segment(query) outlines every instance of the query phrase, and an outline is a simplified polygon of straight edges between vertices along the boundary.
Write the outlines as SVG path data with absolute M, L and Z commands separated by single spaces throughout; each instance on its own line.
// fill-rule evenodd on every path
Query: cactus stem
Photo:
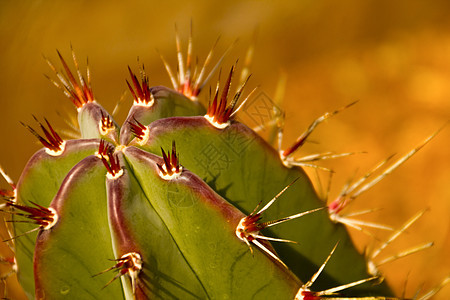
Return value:
M 317 126 L 329 118 L 335 115 L 345 109 L 357 103 L 359 101 L 355 101 L 332 112 L 328 112 L 324 114 L 312 122 L 305 132 L 304 132 L 298 137 L 296 141 L 292 146 L 285 150 L 281 150 L 282 139 L 283 133 L 283 128 L 279 126 L 278 133 L 278 141 L 280 157 L 284 165 L 291 168 L 293 160 L 289 159 L 289 157 L 305 143 L 307 139 L 311 134 Z
M 99 130 L 100 134 L 104 136 L 114 129 L 114 125 L 113 121 L 109 115 L 105 115 L 103 111 L 101 111 L 101 118 L 99 122 Z
M 132 72 L 130 66 L 128 68 L 130 75 L 134 88 L 131 85 L 127 80 L 126 82 L 130 91 L 133 95 L 134 101 L 133 105 L 147 107 L 151 107 L 154 105 L 155 101 L 154 97 L 150 89 L 149 84 L 149 80 L 143 65 L 140 70 L 141 78 L 141 84 L 136 75 Z
M 39 125 L 44 133 L 45 137 L 38 134 L 34 129 L 27 125 L 21 122 L 21 124 L 25 127 L 36 137 L 37 137 L 42 144 L 45 148 L 46 153 L 52 156 L 60 156 L 64 152 L 66 143 L 54 130 L 46 118 L 45 121 L 49 129 L 48 131 L 43 124 L 39 122 L 35 116 L 33 116 L 36 121 Z
M 129 120 L 130 127 L 131 125 L 131 130 L 134 136 L 136 137 L 138 145 L 142 146 L 146 144 L 150 136 L 150 132 L 149 127 L 142 124 L 137 120 L 133 117 L 134 123 L 130 121 Z
M 324 262 L 316 273 L 312 276 L 310 280 L 301 287 L 295 297 L 295 300 L 307 300 L 330 299 L 351 299 L 344 297 L 334 297 L 330 298 L 326 296 L 335 296 L 337 292 L 374 280 L 380 278 L 377 276 L 375 276 L 350 283 L 339 286 L 318 292 L 312 291 L 310 289 L 325 267 L 338 245 L 336 244 Z M 369 297 L 371 298 L 364 297 L 363 299 L 370 299 L 374 300 L 379 299 L 390 299 L 383 297 Z M 359 298 L 350 298 L 353 299 L 361 299 Z
M 179 159 L 176 152 L 176 148 L 175 141 L 173 141 L 172 144 L 172 153 L 165 153 L 162 147 L 161 146 L 162 155 L 164 163 L 163 165 L 157 163 L 157 166 L 159 170 L 159 176 L 164 179 L 166 180 L 170 180 L 178 178 L 181 174 L 183 169 L 181 165 L 179 163 Z
M 120 258 L 115 260 L 117 264 L 99 273 L 92 276 L 93 277 L 97 276 L 112 270 L 117 270 L 119 273 L 110 280 L 103 288 L 105 288 L 118 278 L 124 275 L 128 275 L 130 277 L 132 284 L 132 289 L 134 294 L 136 290 L 136 282 L 138 278 L 139 272 L 142 270 L 143 262 L 140 254 L 136 252 L 131 252 L 121 256 Z

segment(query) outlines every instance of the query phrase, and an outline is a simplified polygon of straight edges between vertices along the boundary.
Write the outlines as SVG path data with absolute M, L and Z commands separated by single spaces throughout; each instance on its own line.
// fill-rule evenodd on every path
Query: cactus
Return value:
M 301 166 L 307 161 L 341 156 L 332 154 L 319 155 L 303 160 L 292 159 L 292 155 L 304 142 L 317 125 L 344 108 L 325 114 L 314 121 L 293 146 L 283 151 L 274 148 L 253 130 L 235 119 L 236 114 L 252 93 L 242 100 L 248 77 L 239 86 L 234 96 L 230 96 L 236 65 L 232 67 L 223 86 L 217 84 L 207 108 L 198 101 L 197 96 L 216 70 L 222 59 L 205 75 L 211 54 L 198 73 L 192 71 L 190 51 L 185 66 L 177 38 L 179 60 L 178 73 L 174 74 L 165 63 L 175 89 L 150 86 L 144 67 L 140 68 L 138 77 L 129 67 L 130 79 L 127 83 L 134 101 L 127 117 L 121 128 L 95 98 L 91 88 L 89 68 L 84 78 L 74 54 L 75 76 L 62 56 L 58 53 L 64 72 L 60 72 L 49 62 L 59 81 L 51 81 L 67 95 L 77 109 L 81 138 L 64 141 L 48 121 L 38 123 L 43 134 L 24 124 L 45 146 L 30 159 L 16 185 L 4 174 L 11 186 L 11 191 L 1 191 L 5 201 L 3 210 L 10 214 L 14 229 L 8 242 L 15 251 L 14 265 L 18 267 L 18 278 L 28 297 L 40 299 L 134 299 L 160 298 L 167 299 L 315 299 L 330 296 L 352 296 L 391 297 L 392 293 L 373 263 L 355 249 L 346 226 L 364 230 L 365 226 L 386 229 L 383 225 L 359 222 L 340 213 L 345 206 L 408 159 L 432 138 L 435 134 L 373 179 L 371 175 L 385 165 L 384 161 L 355 183 L 346 187 L 338 198 L 327 205 L 317 194 Z M 417 216 L 394 234 L 392 240 L 416 220 Z

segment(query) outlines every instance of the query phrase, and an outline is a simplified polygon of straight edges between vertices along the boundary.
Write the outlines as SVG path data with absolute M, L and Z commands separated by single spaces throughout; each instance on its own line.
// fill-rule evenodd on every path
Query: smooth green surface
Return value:
M 234 231 L 243 214 L 215 193 L 202 181 L 190 172 L 186 171 L 177 179 L 169 181 L 160 178 L 157 174 L 155 162 L 161 159 L 141 151 L 135 151 L 128 148 L 125 152 L 126 158 L 130 163 L 145 193 L 156 211 L 161 217 L 186 260 L 190 265 L 205 288 L 210 298 L 215 299 L 252 299 L 260 297 L 268 299 L 292 299 L 300 286 L 298 279 L 286 269 L 258 250 L 252 255 L 246 244 L 237 238 Z
M 91 277 L 115 264 L 112 260 L 115 258 L 112 248 L 111 238 L 108 224 L 105 179 L 106 171 L 101 161 L 96 156 L 89 156 L 74 168 L 63 183 L 60 191 L 51 206 L 55 208 L 59 215 L 59 219 L 54 227 L 39 234 L 35 252 L 35 266 L 37 285 L 46 299 L 123 299 L 123 292 L 119 281 L 115 281 L 106 288 L 104 286 L 116 273 L 110 272 L 95 277 Z

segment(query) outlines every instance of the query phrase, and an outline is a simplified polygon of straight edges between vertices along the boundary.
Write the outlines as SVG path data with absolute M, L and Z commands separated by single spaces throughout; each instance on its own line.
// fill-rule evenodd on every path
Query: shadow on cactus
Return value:
M 232 66 L 223 86 L 217 83 L 206 109 L 198 100 L 197 96 L 216 71 L 221 60 L 206 73 L 213 54 L 212 50 L 201 67 L 192 66 L 192 38 L 189 43 L 186 64 L 177 35 L 178 74 L 174 74 L 164 60 L 174 88 L 151 87 L 143 65 L 137 75 L 129 68 L 130 78 L 127 83 L 134 101 L 127 117 L 121 128 L 96 100 L 91 88 L 89 67 L 84 77 L 74 54 L 73 59 L 76 72 L 72 72 L 63 57 L 57 52 L 64 70 L 60 72 L 49 62 L 58 80 L 50 79 L 76 105 L 81 138 L 64 141 L 48 121 L 38 123 L 42 133 L 24 124 L 45 147 L 32 155 L 16 185 L 2 170 L 3 175 L 11 186 L 11 191 L 1 191 L 5 202 L 2 209 L 9 214 L 13 229 L 7 242 L 16 254 L 11 263 L 28 297 L 40 299 L 147 299 L 152 298 L 175 299 L 312 299 L 371 296 L 373 300 L 393 296 L 371 259 L 367 259 L 355 249 L 345 226 L 357 228 L 380 227 L 370 223 L 359 222 L 340 213 L 347 204 L 387 175 L 421 148 L 431 137 L 372 180 L 367 180 L 384 162 L 353 185 L 346 187 L 340 196 L 328 205 L 319 198 L 301 166 L 317 160 L 348 155 L 327 153 L 300 160 L 291 157 L 318 124 L 341 110 L 326 114 L 315 120 L 305 133 L 288 150 L 275 149 L 254 131 L 234 118 L 253 92 L 242 99 L 249 77 L 239 82 L 236 94 L 230 96 L 236 66 Z M 273 121 L 272 127 L 282 136 L 282 129 Z M 415 221 L 395 232 L 397 236 Z

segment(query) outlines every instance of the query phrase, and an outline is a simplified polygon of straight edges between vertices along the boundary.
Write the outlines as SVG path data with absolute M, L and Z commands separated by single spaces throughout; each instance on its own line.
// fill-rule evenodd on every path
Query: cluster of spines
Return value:
M 23 235 L 42 229 L 43 230 L 49 230 L 57 223 L 58 219 L 58 215 L 55 209 L 51 207 L 47 208 L 36 203 L 30 202 L 33 206 L 20 205 L 12 201 L 7 201 L 6 206 L 13 209 L 3 210 L 5 212 L 19 217 L 23 217 L 23 220 L 12 220 L 9 222 L 18 222 L 29 223 L 34 224 L 39 226 L 29 231 L 22 234 Z M 17 235 L 19 236 L 14 236 L 4 241 L 10 241 L 22 235 Z
M 48 129 L 45 128 L 43 124 L 38 121 L 36 117 L 33 116 L 37 123 L 38 123 L 44 134 L 44 136 L 42 136 L 29 126 L 23 123 L 21 124 L 24 126 L 39 140 L 46 149 L 47 153 L 54 156 L 57 156 L 62 154 L 65 148 L 65 142 L 60 136 L 53 128 L 47 120 L 45 119 Z
M 223 88 L 222 93 L 219 100 L 219 82 L 217 83 L 214 95 L 210 100 L 205 118 L 215 127 L 221 129 L 226 128 L 230 123 L 231 118 L 236 114 L 245 103 L 252 94 L 254 90 L 244 99 L 239 107 L 235 109 L 238 101 L 239 101 L 243 91 L 250 77 L 249 75 L 238 89 L 233 98 L 231 102 L 228 105 L 229 92 L 231 85 L 233 75 L 235 71 L 236 65 L 233 65 L 230 71 L 225 84 Z
M 297 243 L 290 240 L 268 237 L 261 235 L 260 231 L 268 227 L 274 226 L 290 220 L 295 219 L 322 209 L 323 207 L 300 213 L 294 215 L 271 221 L 260 223 L 262 213 L 266 210 L 297 180 L 297 179 L 284 188 L 262 208 L 258 211 L 261 201 L 251 214 L 241 219 L 235 230 L 236 236 L 241 240 L 245 242 L 252 252 L 251 244 L 255 245 L 286 268 L 288 268 L 284 262 L 271 250 L 260 241 L 263 240 L 281 242 L 286 242 Z
M 138 145 L 143 145 L 148 141 L 150 134 L 148 127 L 144 125 L 137 120 L 133 117 L 133 122 L 129 121 L 131 131 L 137 140 Z
M 48 77 L 54 85 L 63 90 L 64 94 L 70 99 L 77 108 L 77 109 L 81 109 L 85 104 L 95 101 L 94 95 L 91 86 L 89 65 L 87 61 L 86 74 L 86 80 L 80 71 L 78 63 L 74 52 L 72 48 L 72 54 L 73 62 L 75 66 L 77 73 L 78 77 L 78 81 L 72 73 L 69 67 L 59 51 L 57 51 L 59 57 L 64 69 L 65 73 L 60 73 L 48 59 L 46 59 L 48 64 L 53 71 L 59 79 L 59 83 L 53 80 Z
M 169 65 L 161 54 L 161 58 L 175 90 L 184 95 L 193 101 L 197 101 L 199 94 L 206 84 L 214 74 L 218 68 L 226 54 L 226 52 L 223 54 L 207 75 L 206 74 L 206 70 L 212 58 L 214 50 L 217 44 L 219 39 L 217 39 L 207 56 L 199 71 L 198 66 L 198 58 L 193 70 L 192 57 L 193 44 L 192 33 L 192 23 L 191 28 L 186 57 L 186 64 L 184 61 L 184 57 L 182 52 L 180 39 L 178 33 L 176 33 L 177 64 L 177 72 L 175 75 Z
M 119 258 L 114 261 L 118 262 L 113 266 L 99 273 L 94 275 L 95 276 L 105 273 L 109 271 L 116 271 L 117 273 L 103 288 L 107 287 L 109 285 L 117 279 L 122 276 L 127 276 L 130 278 L 132 285 L 132 290 L 135 294 L 138 276 L 141 271 L 143 267 L 143 263 L 142 258 L 140 254 L 136 252 L 131 252 L 123 255 Z
M 139 81 L 136 75 L 132 71 L 130 67 L 128 68 L 133 86 L 127 80 L 126 82 L 134 100 L 134 105 L 144 106 L 146 107 L 150 107 L 154 104 L 155 100 L 153 95 L 150 89 L 149 83 L 149 79 L 145 71 L 144 66 L 140 69 L 141 80 Z
M 180 175 L 183 169 L 181 165 L 180 166 L 179 158 L 176 151 L 176 145 L 174 140 L 172 143 L 172 148 L 171 153 L 169 152 L 166 154 L 163 148 L 161 147 L 162 156 L 163 160 L 163 164 L 157 164 L 160 174 L 159 172 L 160 177 L 164 179 L 169 180 L 176 178 Z
M 107 171 L 106 175 L 108 179 L 115 179 L 119 177 L 123 174 L 123 170 L 120 164 L 118 155 L 115 151 L 114 147 L 105 141 L 101 140 L 99 145 L 99 149 L 96 154 L 101 160 Z
M 105 114 L 102 110 L 101 112 L 101 117 L 99 125 L 99 131 L 102 136 L 103 136 L 107 135 L 110 131 L 114 129 L 114 123 L 111 117 L 107 114 Z

